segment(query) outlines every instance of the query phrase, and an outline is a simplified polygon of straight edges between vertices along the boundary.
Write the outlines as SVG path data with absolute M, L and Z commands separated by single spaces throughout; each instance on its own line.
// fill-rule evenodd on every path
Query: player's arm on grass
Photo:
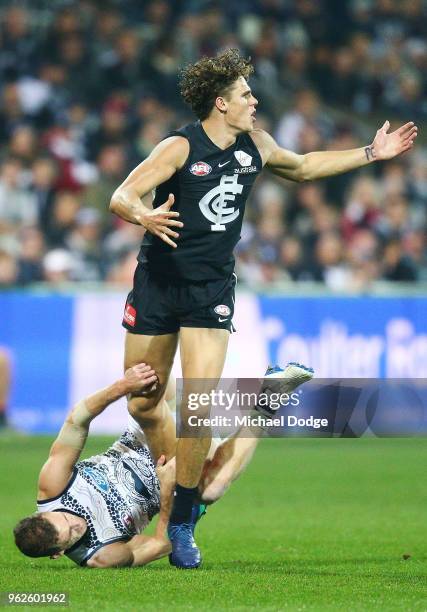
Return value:
M 153 150 L 147 159 L 137 166 L 114 192 L 110 202 L 110 210 L 126 221 L 143 226 L 150 232 L 158 237 L 171 246 L 177 246 L 173 239 L 179 236 L 175 229 L 182 227 L 182 223 L 178 221 L 179 213 L 170 210 L 174 202 L 174 194 L 169 194 L 168 200 L 160 206 L 154 209 L 146 207 L 140 200 L 161 184 L 168 180 L 172 175 L 184 165 L 189 153 L 189 145 L 188 140 L 180 136 L 172 136 L 159 143 Z
M 138 392 L 154 383 L 157 379 L 156 375 L 149 365 L 143 364 L 138 364 L 127 370 L 122 378 L 111 385 L 91 395 L 75 405 L 67 416 L 59 433 L 50 450 L 49 456 L 40 473 L 38 487 L 39 491 L 38 499 L 48 498 L 57 495 L 64 489 L 68 482 L 75 464 L 78 460 L 83 449 L 87 438 L 91 421 L 105 410 L 107 406 L 129 393 Z
M 387 133 L 391 123 L 387 122 L 378 130 L 371 145 L 349 150 L 337 151 L 327 151 L 313 152 L 302 155 L 297 154 L 280 147 L 269 134 L 261 130 L 254 131 L 253 138 L 259 149 L 267 168 L 280 177 L 299 182 L 313 180 L 340 174 L 369 164 L 375 161 L 390 159 L 412 148 L 415 139 L 417 135 L 417 126 L 412 122 L 407 123 L 391 133 Z
M 175 457 L 166 463 L 163 455 L 158 461 L 156 469 L 160 484 L 160 511 L 154 536 L 147 536 L 143 534 L 134 536 L 129 542 L 119 542 L 105 546 L 88 561 L 88 567 L 102 568 L 115 567 L 133 567 L 145 565 L 169 554 L 171 547 L 166 531 L 173 500 L 173 492 L 175 487 L 176 473 Z

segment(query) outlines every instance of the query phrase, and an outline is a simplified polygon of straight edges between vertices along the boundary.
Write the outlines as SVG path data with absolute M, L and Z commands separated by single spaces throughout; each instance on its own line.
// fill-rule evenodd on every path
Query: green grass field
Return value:
M 218 504 L 211 507 L 198 528 L 198 542 L 204 554 L 203 568 L 196 571 L 180 571 L 169 567 L 166 559 L 145 568 L 114 570 L 92 570 L 79 568 L 66 559 L 55 561 L 24 558 L 14 547 L 11 532 L 16 521 L 34 510 L 37 473 L 51 441 L 47 438 L 24 438 L 1 436 L 0 443 L 2 460 L 1 513 L 2 560 L 0 578 L 1 591 L 67 591 L 70 596 L 70 608 L 74 610 L 231 610 L 255 608 L 265 610 L 427 610 L 427 489 L 426 485 L 427 439 L 299 440 L 270 440 L 262 442 L 249 469 Z M 96 438 L 89 442 L 86 455 L 105 449 L 110 439 Z

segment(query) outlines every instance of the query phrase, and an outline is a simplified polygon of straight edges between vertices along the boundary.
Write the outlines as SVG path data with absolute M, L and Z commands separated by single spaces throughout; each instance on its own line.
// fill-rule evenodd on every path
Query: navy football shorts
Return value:
M 232 324 L 234 308 L 236 277 L 234 273 L 228 278 L 208 281 L 192 281 L 171 279 L 150 273 L 146 266 L 139 263 L 135 271 L 133 288 L 127 298 L 122 325 L 131 333 L 149 335 L 158 335 L 176 333 L 182 327 L 211 328 L 225 329 L 229 331 L 235 331 Z

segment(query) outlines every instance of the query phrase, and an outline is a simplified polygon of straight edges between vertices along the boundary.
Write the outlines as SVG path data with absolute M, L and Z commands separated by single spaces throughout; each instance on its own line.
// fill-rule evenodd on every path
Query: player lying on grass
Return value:
M 79 402 L 71 411 L 51 448 L 49 456 L 40 473 L 38 485 L 38 513 L 20 521 L 14 531 L 16 544 L 23 553 L 32 557 L 50 556 L 53 560 L 65 554 L 79 565 L 100 568 L 144 565 L 170 553 L 171 547 L 166 530 L 172 503 L 175 484 L 175 458 L 168 460 L 161 455 L 155 467 L 143 433 L 138 424 L 129 416 L 128 426 L 124 434 L 105 453 L 78 461 L 86 441 L 91 421 L 104 411 L 106 407 L 123 396 L 143 392 L 156 382 L 156 374 L 149 366 L 142 363 L 128 369 L 123 378 Z M 200 502 L 193 506 L 192 531 L 206 504 L 212 503 L 221 497 L 250 461 L 258 441 L 256 437 L 245 438 L 238 434 L 213 447 L 205 464 L 199 487 Z M 313 375 L 311 371 L 290 366 L 279 372 L 288 378 L 283 383 L 289 392 Z M 158 512 L 159 516 L 154 535 L 148 536 L 140 534 Z

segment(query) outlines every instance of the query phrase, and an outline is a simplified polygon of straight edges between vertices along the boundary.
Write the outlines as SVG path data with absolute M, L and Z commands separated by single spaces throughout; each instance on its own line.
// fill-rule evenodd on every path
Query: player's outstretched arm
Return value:
M 77 403 L 69 413 L 59 433 L 50 450 L 49 456 L 40 473 L 39 482 L 39 499 L 53 496 L 62 491 L 68 482 L 74 466 L 78 460 L 86 442 L 90 424 L 93 419 L 104 411 L 107 406 L 129 393 L 139 392 L 144 388 L 153 384 L 158 378 L 149 365 L 141 363 L 129 368 L 120 380 Z
M 264 132 L 258 135 L 254 139 L 265 159 L 267 167 L 276 175 L 298 182 L 314 180 L 339 174 L 362 167 L 376 161 L 390 159 L 411 149 L 417 135 L 417 126 L 412 122 L 407 123 L 393 132 L 389 133 L 390 124 L 387 120 L 382 127 L 378 130 L 372 144 L 367 146 L 349 150 L 312 152 L 304 155 L 299 155 L 279 147 L 272 137 Z
M 180 235 L 173 229 L 182 227 L 182 223 L 178 221 L 179 213 L 169 210 L 174 202 L 174 195 L 170 194 L 168 200 L 163 204 L 155 209 L 148 208 L 142 203 L 141 199 L 167 180 L 179 169 L 184 165 L 189 153 L 189 144 L 186 138 L 174 136 L 165 139 L 155 147 L 147 159 L 135 168 L 118 188 L 114 192 L 110 202 L 110 211 L 129 222 L 143 226 L 151 233 L 157 236 L 172 247 L 177 246 L 174 240 Z

